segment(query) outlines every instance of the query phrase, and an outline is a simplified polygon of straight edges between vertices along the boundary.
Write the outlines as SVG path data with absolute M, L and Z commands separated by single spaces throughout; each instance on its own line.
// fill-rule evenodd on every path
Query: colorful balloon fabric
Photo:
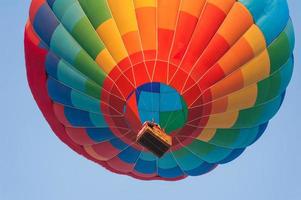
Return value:
M 58 137 L 76 152 L 114 172 L 145 180 L 179 180 L 187 177 L 205 174 L 221 164 L 228 163 L 242 154 L 245 149 L 256 141 L 264 132 L 270 119 L 277 113 L 283 101 L 286 89 L 292 76 L 293 64 L 294 33 L 286 0 L 101 0 L 33 0 L 30 9 L 30 17 L 26 26 L 25 37 L 25 51 L 28 80 L 34 97 L 43 114 Z M 161 158 L 157 157 L 136 142 L 137 133 L 145 121 L 156 121 L 173 139 L 172 148 Z

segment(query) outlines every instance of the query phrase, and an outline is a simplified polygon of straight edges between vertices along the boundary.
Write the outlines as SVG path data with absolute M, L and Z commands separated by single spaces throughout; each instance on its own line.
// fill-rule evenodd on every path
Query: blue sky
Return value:
M 32 97 L 27 84 L 23 50 L 23 31 L 27 16 L 30 0 L 1 0 L 0 15 L 0 45 L 1 70 L 0 86 L 1 90 L 0 97 L 0 123 L 1 127 L 0 136 L 0 200 L 60 200 L 71 199 L 75 200 L 88 199 L 145 199 L 198 199 L 215 200 L 220 199 L 243 200 L 264 200 L 268 199 L 279 200 L 287 199 L 292 200 L 297 200 L 301 198 L 301 147 L 300 118 L 301 108 L 301 44 L 299 38 L 301 30 L 301 0 L 289 0 L 293 20 L 296 34 L 295 63 L 295 70 L 293 79 L 288 89 L 286 100 L 277 116 L 272 120 L 269 127 L 263 137 L 246 151 L 240 158 L 226 165 L 221 166 L 210 174 L 203 176 L 190 178 L 177 182 L 145 182 L 111 173 L 95 164 L 76 154 L 60 141 L 52 132 L 37 107 Z

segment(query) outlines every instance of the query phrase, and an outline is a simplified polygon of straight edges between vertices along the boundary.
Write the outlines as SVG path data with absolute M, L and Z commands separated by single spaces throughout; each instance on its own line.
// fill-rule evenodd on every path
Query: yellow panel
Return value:
M 133 2 L 133 0 L 108 0 L 108 3 L 114 19 L 117 25 L 122 36 L 127 33 L 138 30 L 138 26 L 137 24 L 135 10 Z
M 235 123 L 238 117 L 239 113 L 237 112 L 228 112 L 230 113 L 225 113 L 213 115 L 209 116 L 209 118 L 208 122 L 206 126 L 208 128 L 231 128 Z
M 246 86 L 257 82 L 266 78 L 270 75 L 270 60 L 269 55 L 267 50 L 264 50 L 264 51 L 242 67 L 241 69 L 243 74 L 244 80 L 244 85 Z
M 227 109 L 228 111 L 235 110 L 239 110 L 252 107 L 255 105 L 257 98 L 257 87 L 256 85 L 252 85 L 252 86 L 244 88 L 243 89 L 228 96 L 228 105 Z
M 121 37 L 119 33 L 118 29 L 113 19 L 109 19 L 98 27 L 97 29 L 97 33 L 98 33 L 101 39 L 104 43 L 106 47 L 114 59 L 117 63 L 119 62 L 128 56 Z
M 262 32 L 258 26 L 254 24 L 250 28 L 246 33 L 244 36 L 244 37 L 249 43 L 249 44 L 252 48 L 255 55 L 257 55 L 266 48 L 266 43 L 265 38 Z
M 96 59 L 96 61 L 102 68 L 108 75 L 111 71 L 116 65 L 116 63 L 110 54 L 107 49 L 105 49 L 101 51 L 98 55 Z
M 157 3 L 156 0 L 134 0 L 134 2 L 135 8 L 150 7 L 156 7 Z
M 208 142 L 215 136 L 216 130 L 217 129 L 204 129 L 201 133 L 196 139 L 206 142 Z
M 233 5 L 236 1 L 237 0 L 208 0 L 208 3 L 212 4 L 213 5 L 214 5 L 219 8 L 223 11 L 225 12 L 223 13 L 227 13 L 229 12 Z
M 181 9 L 180 7 L 181 11 L 182 11 L 186 12 L 198 18 L 203 9 L 206 2 L 206 0 L 182 0 L 181 5 Z

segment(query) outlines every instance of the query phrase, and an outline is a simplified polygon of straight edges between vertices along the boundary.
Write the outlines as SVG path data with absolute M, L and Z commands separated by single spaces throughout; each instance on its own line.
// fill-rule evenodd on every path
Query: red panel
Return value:
M 139 115 L 137 104 L 136 96 L 134 93 L 128 100 L 127 102 L 126 109 L 125 117 L 127 121 L 130 125 L 130 126 L 133 131 L 138 133 L 142 126 Z
M 204 77 L 200 80 L 198 84 L 199 86 L 202 90 L 203 91 L 207 89 L 225 77 L 224 71 L 223 71 L 221 67 L 217 64 L 218 65 L 213 66 Z
M 216 6 L 209 4 L 208 3 L 195 29 L 195 31 L 192 37 L 191 42 L 187 50 L 188 53 L 185 56 L 183 62 L 181 66 L 184 70 L 185 71 L 189 72 L 190 71 L 192 66 L 196 63 L 197 60 L 208 45 L 212 38 L 215 34 L 222 23 L 226 16 L 226 14 Z
M 137 176 L 140 176 L 146 178 L 150 178 L 158 176 L 157 175 L 157 173 L 151 174 L 144 174 L 140 173 L 134 169 L 134 170 L 131 172 Z
M 201 117 L 204 115 L 203 112 L 203 108 L 201 107 L 197 107 L 189 109 L 189 114 L 187 120 L 187 121 L 191 121 Z
M 109 142 L 105 142 L 98 144 L 93 145 L 92 148 L 96 153 L 107 160 L 111 159 L 112 158 L 117 155 L 120 151 L 120 150 L 116 148 L 108 141 Z
M 188 78 L 188 74 L 181 69 L 179 69 L 174 75 L 174 76 L 171 81 L 170 84 L 170 85 L 176 89 L 177 89 L 177 91 L 181 92 L 184 85 L 184 80 Z
M 30 21 L 33 22 L 34 22 L 34 18 L 36 14 L 40 8 L 45 2 L 45 0 L 32 0 L 32 2 L 30 8 L 30 15 L 29 13 L 30 17 Z
M 79 128 L 68 128 L 67 126 L 66 131 L 66 132 L 71 139 L 76 143 L 80 145 L 89 145 L 96 144 L 96 142 L 91 139 L 88 135 L 85 129 Z
M 195 80 L 199 80 L 216 62 L 230 49 L 230 47 L 226 40 L 221 36 L 217 34 L 212 40 L 196 64 L 192 71 L 192 76 Z
M 143 54 L 141 51 L 136 53 L 131 55 L 130 58 L 132 65 L 135 65 L 139 63 L 144 62 L 144 59 Z
M 150 82 L 150 77 L 148 73 L 147 67 L 145 63 L 141 63 L 136 65 L 133 67 L 134 74 L 136 81 L 136 83 L 137 87 L 138 87 L 145 83 Z
M 196 85 L 195 85 L 181 96 L 185 97 L 184 98 L 186 103 L 187 103 L 188 107 L 193 103 L 195 102 L 202 92 L 201 92 L 200 88 Z
M 198 21 L 198 18 L 185 12 L 181 12 L 179 16 L 174 42 L 171 53 L 170 58 L 171 63 L 177 65 L 179 65 L 186 51 L 192 35 Z
M 150 77 L 152 80 L 153 76 L 154 70 L 156 63 L 155 61 L 149 61 L 145 62 L 145 63 L 147 67 L 148 72 L 151 77 Z
M 130 67 L 132 66 L 131 62 L 129 58 L 126 58 L 124 59 L 118 63 L 119 68 L 120 66 L 121 71 L 125 71 L 126 70 Z
M 123 173 L 126 173 L 131 172 L 134 166 L 133 164 L 130 164 L 123 161 L 117 156 L 107 162 L 109 166 L 110 166 L 114 169 L 119 171 Z
M 206 90 L 202 96 L 199 98 L 202 98 L 204 104 L 212 101 L 212 95 L 210 90 Z
M 167 81 L 167 71 L 168 63 L 166 62 L 157 61 L 155 66 L 153 78 L 153 82 L 159 82 L 166 83 Z
M 131 92 L 135 90 L 134 86 L 133 85 L 129 83 L 129 80 L 125 78 L 125 76 L 121 76 L 117 81 L 116 79 L 116 84 L 118 87 L 123 96 L 123 97 L 127 98 Z M 126 77 L 128 75 L 132 74 L 132 69 L 131 69 L 126 72 L 125 73 Z
M 66 126 L 67 126 L 71 127 L 71 124 L 70 123 L 66 117 L 64 111 L 64 106 L 59 104 L 53 103 L 53 108 L 55 115 L 60 122 Z
M 158 59 L 160 60 L 167 61 L 169 57 L 170 52 L 173 40 L 174 32 L 175 31 L 164 29 L 158 29 Z
M 155 50 L 146 50 L 142 53 L 144 53 L 144 57 L 146 61 L 153 60 L 155 60 L 157 55 L 157 51 Z

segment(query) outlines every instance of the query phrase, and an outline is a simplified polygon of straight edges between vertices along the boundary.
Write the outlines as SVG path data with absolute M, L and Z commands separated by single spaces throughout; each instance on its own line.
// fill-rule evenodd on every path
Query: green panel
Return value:
M 161 127 L 165 128 L 166 133 L 170 133 L 184 126 L 187 120 L 188 114 L 188 110 L 187 105 L 183 97 L 181 97 L 181 101 L 182 109 L 177 111 L 167 112 L 160 112 L 159 115 L 160 113 L 159 119 L 160 117 L 160 125 Z
M 231 149 L 227 149 L 222 147 L 220 147 L 207 143 L 203 142 L 199 140 L 195 140 L 191 143 L 193 144 L 188 145 L 187 148 L 196 155 L 203 160 L 209 163 L 216 163 L 226 158 L 232 151 Z
M 97 85 L 97 84 L 90 80 L 89 79 L 86 83 L 85 87 L 86 93 L 93 97 L 97 99 L 100 99 L 101 97 L 101 87 Z
M 270 56 L 271 64 L 271 74 L 278 70 L 282 65 L 286 63 L 286 62 L 289 58 L 291 54 L 290 49 L 291 51 L 291 48 L 289 44 L 289 40 L 285 32 L 282 32 L 276 40 L 268 47 L 268 51 Z
M 239 116 L 235 124 L 232 128 L 242 128 L 242 127 L 246 128 L 256 126 L 259 120 L 260 119 L 263 112 L 263 110 L 261 106 L 257 107 L 254 107 L 250 109 L 243 110 L 239 112 Z
M 111 18 L 111 14 L 107 4 L 106 0 L 78 0 L 83 9 L 88 17 L 90 21 L 96 29 L 104 22 Z
M 83 18 L 77 23 L 73 30 L 72 35 L 88 53 L 91 57 L 95 60 L 99 53 L 104 49 L 104 45 L 101 41 L 99 37 L 91 25 L 87 18 Z
M 229 147 L 237 141 L 237 140 L 240 136 L 240 130 L 238 129 L 217 129 L 215 136 L 209 141 L 211 143 L 218 146 L 225 147 Z
M 259 82 L 257 85 L 258 89 L 258 94 L 256 102 L 256 106 L 266 102 L 276 97 L 282 93 L 283 93 L 287 86 L 291 78 L 293 69 L 293 61 L 291 57 L 282 67 L 271 76 L 264 80 Z
M 81 50 L 76 58 L 75 63 L 75 67 L 84 74 L 90 79 L 97 83 L 100 86 L 104 85 L 103 84 L 104 78 L 105 80 L 106 75 L 103 71 L 89 56 L 85 51 Z
M 214 146 L 204 142 L 198 140 L 194 140 L 191 144 L 186 147 L 193 152 L 197 155 L 199 156 L 197 157 L 203 157 L 207 155 L 215 149 L 215 147 Z
M 188 171 L 194 169 L 204 163 L 205 162 L 198 157 L 190 152 L 187 148 L 184 147 L 179 150 L 172 153 L 174 156 L 179 165 L 184 171 Z
M 268 92 L 267 92 L 271 86 L 271 82 L 269 77 L 268 79 L 266 79 L 262 81 L 257 84 L 258 92 L 257 99 L 255 105 L 259 105 L 267 101 L 268 101 Z
M 170 133 L 175 130 L 179 128 L 183 127 L 186 121 L 186 117 L 184 116 L 184 112 L 182 111 L 175 111 L 173 112 L 160 112 L 160 126 L 164 128 L 165 128 L 166 133 Z

